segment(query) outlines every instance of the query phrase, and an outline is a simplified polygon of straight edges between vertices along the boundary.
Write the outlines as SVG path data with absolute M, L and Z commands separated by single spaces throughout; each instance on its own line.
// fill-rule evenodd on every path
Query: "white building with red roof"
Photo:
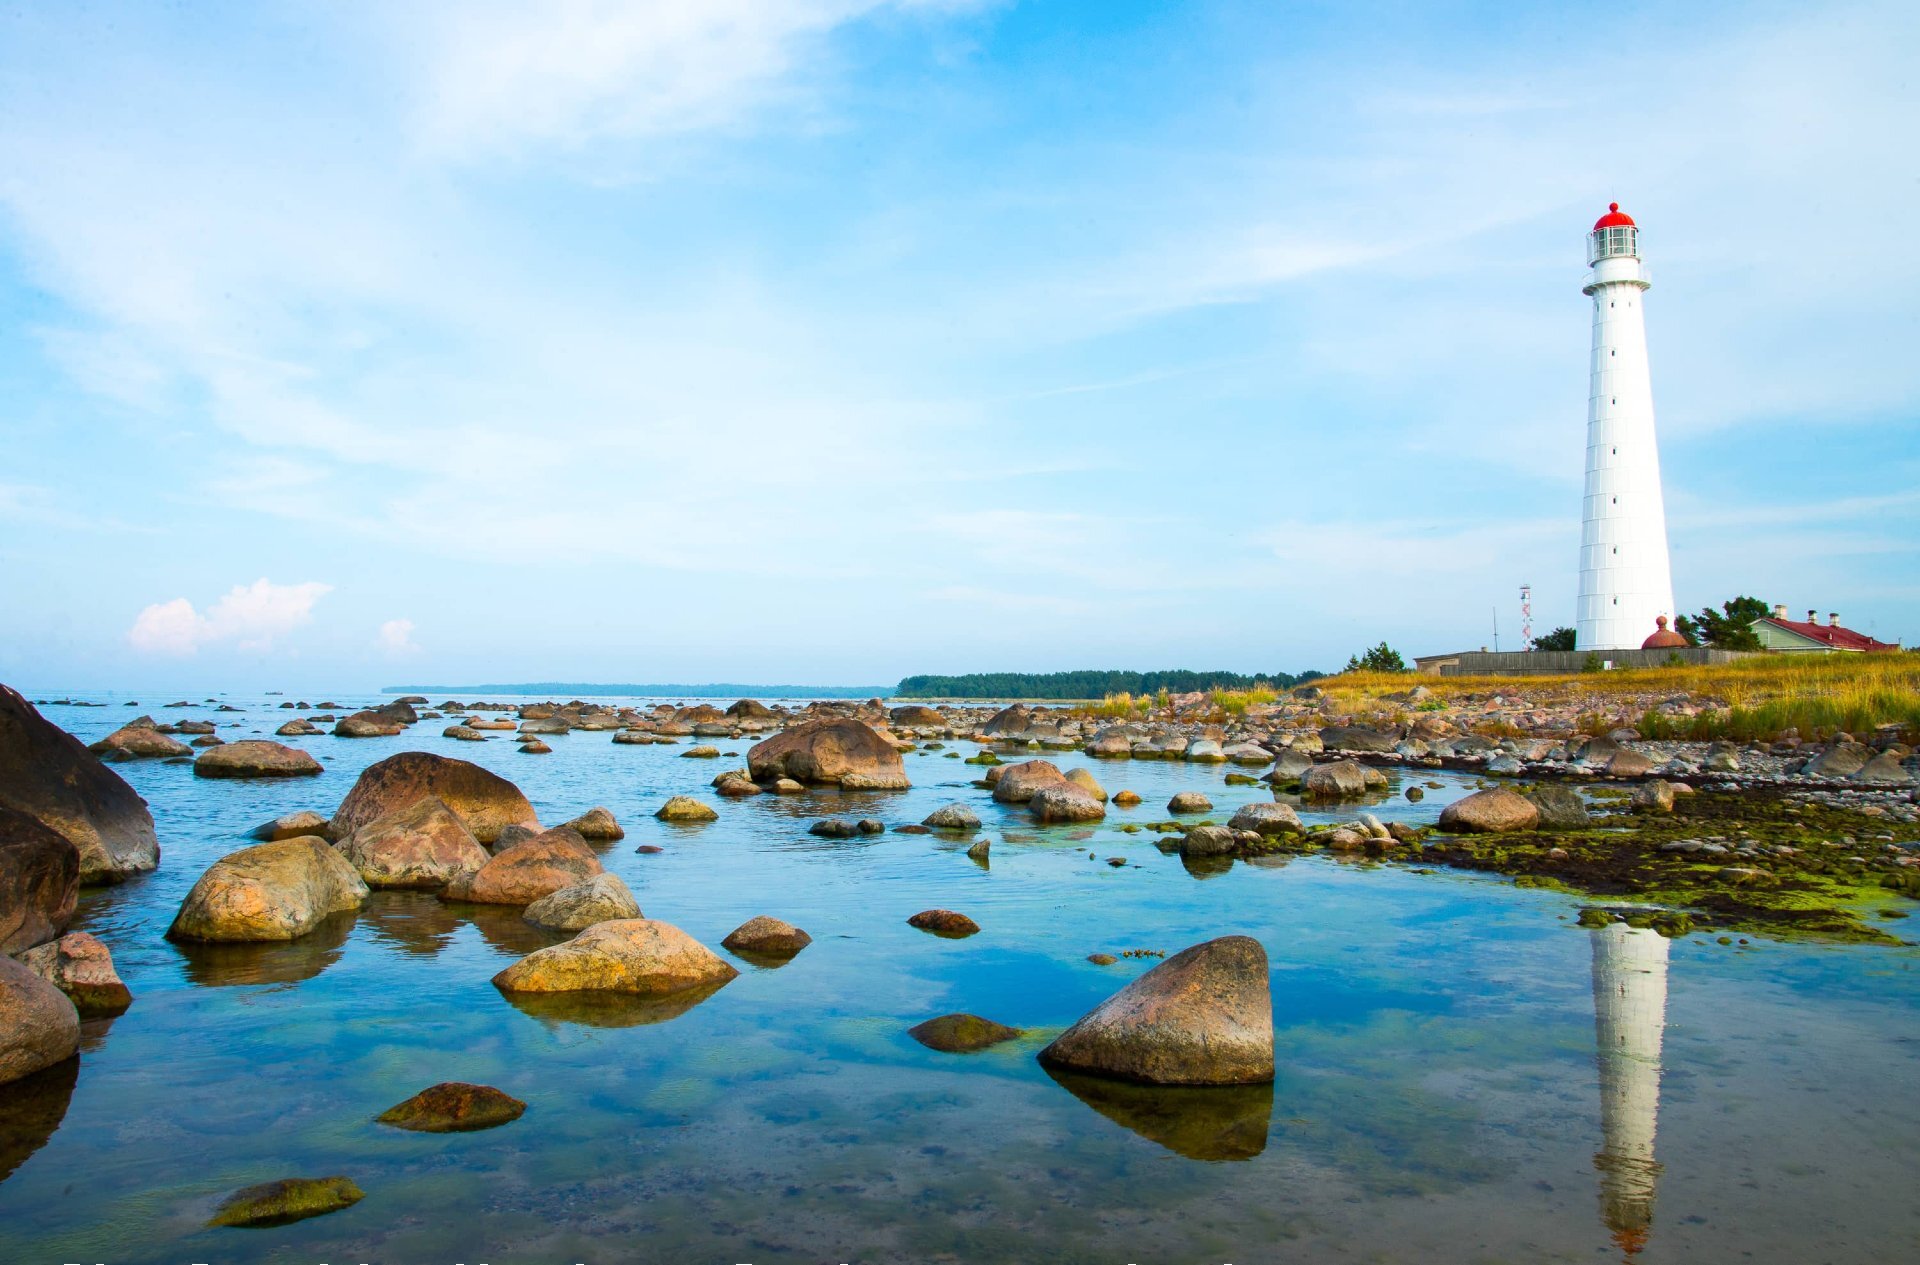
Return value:
M 1751 626 L 1766 650 L 1781 652 L 1865 653 L 1898 651 L 1899 642 L 1888 643 L 1840 625 L 1838 613 L 1830 613 L 1826 624 L 1817 622 L 1817 611 L 1809 609 L 1805 621 L 1788 620 L 1785 605 L 1775 605 L 1772 615 L 1754 621 Z

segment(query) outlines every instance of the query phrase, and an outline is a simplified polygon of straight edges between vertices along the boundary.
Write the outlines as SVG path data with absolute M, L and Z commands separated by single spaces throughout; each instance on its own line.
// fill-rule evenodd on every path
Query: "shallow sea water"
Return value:
M 400 738 L 289 740 L 318 754 L 327 771 L 293 782 L 197 781 L 188 766 L 138 762 L 116 767 L 151 802 L 164 849 L 160 871 L 137 882 L 87 893 L 77 925 L 109 943 L 136 1001 L 125 1016 L 92 1025 L 76 1067 L 0 1088 L 0 1262 L 1796 1262 L 1920 1259 L 1920 977 L 1915 948 L 1669 941 L 1573 926 L 1579 902 L 1503 879 L 1311 858 L 1193 873 L 1124 820 L 1157 821 L 1176 790 L 1209 794 L 1219 821 L 1264 789 L 1226 787 L 1223 768 L 1046 755 L 1146 798 L 1097 827 L 1035 828 L 939 750 L 906 756 L 912 791 L 717 801 L 706 786 L 738 760 L 681 758 L 688 746 L 614 747 L 607 732 L 549 738 L 551 756 L 451 741 L 428 719 Z M 728 930 L 762 912 L 806 928 L 815 943 L 677 1013 L 628 1005 L 515 1006 L 489 978 L 515 957 L 557 939 L 523 924 L 517 911 L 444 906 L 428 895 L 378 892 L 359 914 L 291 945 L 184 950 L 161 937 L 193 879 L 261 821 L 303 807 L 329 812 L 368 763 L 410 747 L 475 760 L 516 781 L 549 825 L 603 804 L 629 831 L 602 853 L 651 916 L 669 920 L 716 949 Z M 1088 953 L 1163 950 L 1242 932 L 1265 944 L 1272 963 L 1278 1081 L 1260 1090 L 1153 1090 L 1055 1079 L 1033 1054 L 1155 959 L 1086 963 Z M 367 1191 L 357 1206 L 272 1230 L 206 1230 L 213 1205 L 236 1187 L 290 1175 L 348 1174 Z M 373 1116 L 432 1082 L 491 1084 L 528 1102 L 523 1119 L 498 1130 L 419 1136 L 378 1126 Z M 810 819 L 872 815 L 890 826 L 958 799 L 986 820 L 990 865 L 968 859 L 965 841 L 895 834 L 833 842 L 806 835 Z M 971 1056 L 922 1049 L 905 1031 L 923 1018 L 967 1010 L 1032 1030 L 1027 1039 Z M 230 741 L 281 723 L 277 699 L 230 699 L 246 713 L 139 709 L 168 720 L 209 717 Z M 1418 805 L 1397 773 L 1382 816 L 1422 823 L 1471 787 L 1450 774 Z M 91 741 L 136 713 L 120 707 L 45 709 L 54 721 Z M 926 935 L 905 924 L 925 908 L 970 914 L 984 931 L 963 941 Z M 669 794 L 716 802 L 718 822 L 671 828 L 650 816 Z

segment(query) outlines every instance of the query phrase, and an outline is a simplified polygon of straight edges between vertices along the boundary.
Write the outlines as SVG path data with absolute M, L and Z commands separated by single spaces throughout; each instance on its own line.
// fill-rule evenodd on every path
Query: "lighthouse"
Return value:
M 1674 607 L 1644 320 L 1644 295 L 1649 287 L 1640 260 L 1637 224 L 1614 203 L 1589 234 L 1588 262 L 1591 268 L 1582 290 L 1594 304 L 1576 648 L 1583 650 L 1638 649 L 1656 628 L 1656 619 L 1673 619 Z

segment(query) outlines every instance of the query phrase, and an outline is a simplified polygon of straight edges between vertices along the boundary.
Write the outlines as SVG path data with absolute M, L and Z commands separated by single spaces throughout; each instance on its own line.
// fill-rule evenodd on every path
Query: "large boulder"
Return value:
M 569 992 L 610 992 L 654 996 L 721 986 L 737 976 L 737 970 L 679 928 L 665 922 L 643 918 L 600 922 L 565 943 L 536 951 L 494 976 L 493 983 L 504 992 L 564 993 Z
M 333 732 L 336 736 L 351 738 L 369 738 L 401 735 L 405 727 L 402 723 L 372 711 L 364 711 L 341 718 L 336 722 Z
M 1267 836 L 1304 833 L 1304 827 L 1295 810 L 1290 805 L 1264 802 L 1248 804 L 1239 809 L 1229 821 L 1228 828 L 1233 831 L 1251 831 Z
M 1267 955 L 1257 940 L 1237 935 L 1212 940 L 1183 951 L 1144 974 L 1075 1023 L 1039 1054 L 1044 1065 L 1145 1083 L 1172 1085 L 1264 1084 L 1274 1077 L 1274 1041 Z
M 1318 800 L 1338 800 L 1360 798 L 1385 782 L 1385 776 L 1355 761 L 1342 760 L 1330 763 L 1314 765 L 1301 777 L 1301 793 L 1304 798 Z
M 1064 783 L 1066 779 L 1060 769 L 1049 761 L 1038 759 L 1002 766 L 993 782 L 993 799 L 1002 803 L 1028 803 L 1042 787 Z
M 319 775 L 323 770 L 320 762 L 304 750 L 265 740 L 242 740 L 205 750 L 195 759 L 193 769 L 196 776 L 214 778 L 281 778 Z
M 65 930 L 75 911 L 80 870 L 79 852 L 72 842 L 31 816 L 0 806 L 0 955 L 12 954 L 52 940 Z
M 1479 791 L 1447 806 L 1442 812 L 1439 823 L 1440 830 L 1459 833 L 1493 833 L 1528 830 L 1538 827 L 1541 814 L 1539 807 L 1528 798 L 1503 787 Z
M 1858 742 L 1842 741 L 1834 744 L 1807 762 L 1802 771 L 1803 775 L 1827 778 L 1851 778 L 1863 768 L 1873 756 L 1873 751 Z
M 462 819 L 436 797 L 428 797 L 361 827 L 338 843 L 340 851 L 370 887 L 434 889 L 474 873 L 489 862 L 489 855 L 473 836 Z
M 600 922 L 642 918 L 643 914 L 632 892 L 619 877 L 611 873 L 601 873 L 581 882 L 560 889 L 533 902 L 523 911 L 523 919 L 530 924 L 554 931 L 578 932 Z
M 609 809 L 597 806 L 578 817 L 564 824 L 573 829 L 587 840 L 607 842 L 616 841 L 625 837 L 625 832 Z
M 343 838 L 364 825 L 430 797 L 438 798 L 462 819 L 477 841 L 487 845 L 495 841 L 504 827 L 513 823 L 539 829 L 535 812 L 523 793 L 509 781 L 473 763 L 413 750 L 392 756 L 371 765 L 362 773 L 333 816 L 330 828 L 334 838 Z
M 214 942 L 288 941 L 305 935 L 331 915 L 360 908 L 369 890 L 351 864 L 328 841 L 313 835 L 281 841 L 258 844 L 230 854 L 213 863 L 191 889 L 167 934 L 169 939 Z
M 869 725 L 849 718 L 823 718 L 796 725 L 752 747 L 747 755 L 752 780 L 765 783 L 784 776 L 811 785 L 838 785 L 845 789 L 905 789 L 910 785 L 899 753 L 890 741 Z
M 116 972 L 109 948 L 95 937 L 85 932 L 70 932 L 55 941 L 38 946 L 19 955 L 20 963 L 56 987 L 69 998 L 80 1013 L 86 1015 L 113 1015 L 125 1011 L 132 1002 L 132 995 Z
M 443 899 L 486 904 L 529 905 L 550 894 L 585 881 L 604 872 L 601 863 L 579 835 L 567 827 L 558 827 L 497 852 L 478 871 L 455 878 L 442 892 Z
M 1591 815 L 1579 793 L 1569 787 L 1543 784 L 1530 787 L 1526 792 L 1539 811 L 1538 828 L 1552 830 L 1572 830 L 1585 829 L 1592 824 Z
M 160 731 L 150 717 L 142 716 L 90 745 L 87 750 L 98 756 L 110 759 L 127 759 L 189 756 L 192 749 L 186 744 Z
M 1362 726 L 1327 726 L 1318 732 L 1324 750 L 1375 753 L 1392 753 L 1396 740 L 1393 735 Z
M 935 829 L 974 830 L 981 826 L 981 819 L 968 805 L 956 802 L 935 810 L 924 819 L 922 825 Z
M 78 850 L 80 884 L 115 883 L 158 866 L 159 850 L 153 820 L 144 800 L 121 778 L 86 750 L 79 741 L 44 719 L 24 698 L 8 687 L 0 686 L 0 807 L 10 808 L 36 819 L 69 840 Z
M 78 1050 L 79 1018 L 73 1003 L 55 986 L 12 958 L 0 956 L 0 1086 L 71 1058 Z
M 944 716 L 934 708 L 921 704 L 909 704 L 892 708 L 889 713 L 889 721 L 891 725 L 909 728 L 941 728 L 946 726 L 948 722 Z
M 1030 814 L 1040 823 L 1078 823 L 1098 821 L 1105 817 L 1106 810 L 1102 802 L 1076 783 L 1064 781 L 1040 787 L 1028 802 Z

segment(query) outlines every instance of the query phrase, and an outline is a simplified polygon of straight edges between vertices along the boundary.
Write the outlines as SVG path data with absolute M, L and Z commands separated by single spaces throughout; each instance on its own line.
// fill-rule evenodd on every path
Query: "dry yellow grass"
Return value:
M 1708 709 L 1693 717 L 1646 712 L 1638 728 L 1649 737 L 1764 740 L 1794 728 L 1805 738 L 1826 737 L 1836 732 L 1867 733 L 1882 725 L 1898 724 L 1908 737 L 1920 738 L 1920 651 L 1883 654 L 1789 654 L 1756 656 L 1725 665 L 1668 667 L 1558 676 L 1491 677 L 1349 672 L 1315 681 L 1341 710 L 1360 712 L 1408 705 L 1388 698 L 1422 684 L 1438 699 L 1449 702 L 1506 693 L 1547 705 L 1589 703 L 1597 722 L 1624 703 L 1647 708 L 1649 700 L 1684 694 Z

